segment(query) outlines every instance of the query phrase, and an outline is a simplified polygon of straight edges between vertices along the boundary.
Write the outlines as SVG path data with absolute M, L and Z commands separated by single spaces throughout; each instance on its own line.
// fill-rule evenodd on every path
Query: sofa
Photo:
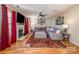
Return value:
M 63 40 L 63 36 L 60 29 L 55 27 L 51 27 L 46 29 L 47 30 L 47 34 L 50 39 L 55 40 Z

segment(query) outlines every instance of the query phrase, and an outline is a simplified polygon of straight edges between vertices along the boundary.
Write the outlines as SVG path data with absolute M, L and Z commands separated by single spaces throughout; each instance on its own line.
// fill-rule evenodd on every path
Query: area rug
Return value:
M 37 48 L 43 48 L 41 47 L 45 48 L 43 47 L 54 48 L 66 48 L 66 45 L 63 44 L 63 41 L 57 41 L 53 40 L 46 38 L 48 39 L 34 39 L 33 38 L 29 39 L 26 43 L 26 45 L 30 46 L 28 47 Z

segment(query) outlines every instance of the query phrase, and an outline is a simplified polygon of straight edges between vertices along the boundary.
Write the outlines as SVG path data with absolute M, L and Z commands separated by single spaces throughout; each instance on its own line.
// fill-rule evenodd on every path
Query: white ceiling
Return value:
M 19 5 L 14 5 L 15 7 L 18 6 L 20 7 L 16 9 L 25 15 L 29 14 L 30 15 L 38 15 L 39 12 L 44 12 L 42 13 L 48 14 L 48 17 L 52 17 L 62 12 L 68 8 L 72 6 L 72 4 L 17 4 Z
M 23 5 L 18 5 L 20 6 L 33 12 L 32 13 L 32 14 L 36 15 L 34 14 L 38 15 L 39 12 L 45 12 L 43 13 L 48 14 L 48 17 L 52 17 L 60 13 L 68 8 L 72 6 L 72 4 L 21 4 Z

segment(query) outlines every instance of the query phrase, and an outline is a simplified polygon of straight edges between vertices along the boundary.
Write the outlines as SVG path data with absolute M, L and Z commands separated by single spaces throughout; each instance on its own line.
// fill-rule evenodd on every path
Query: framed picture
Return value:
M 46 23 L 46 18 L 43 16 L 39 16 L 38 19 L 38 24 L 43 25 Z
M 56 21 L 56 25 L 60 25 L 64 24 L 64 16 L 60 16 L 58 17 L 57 17 Z

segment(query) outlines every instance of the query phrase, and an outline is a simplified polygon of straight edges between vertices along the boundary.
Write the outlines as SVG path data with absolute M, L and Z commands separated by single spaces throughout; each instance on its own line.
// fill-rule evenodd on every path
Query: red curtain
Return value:
M 15 43 L 16 41 L 16 15 L 15 11 L 12 11 L 12 24 L 11 29 L 12 27 L 11 32 L 11 43 Z
M 28 22 L 28 18 L 26 16 L 25 27 L 25 34 L 29 33 L 29 27 Z
M 2 17 L 1 30 L 1 50 L 5 49 L 6 47 L 10 47 L 10 43 L 9 34 L 8 21 L 8 14 L 6 5 L 1 5 L 2 7 Z

